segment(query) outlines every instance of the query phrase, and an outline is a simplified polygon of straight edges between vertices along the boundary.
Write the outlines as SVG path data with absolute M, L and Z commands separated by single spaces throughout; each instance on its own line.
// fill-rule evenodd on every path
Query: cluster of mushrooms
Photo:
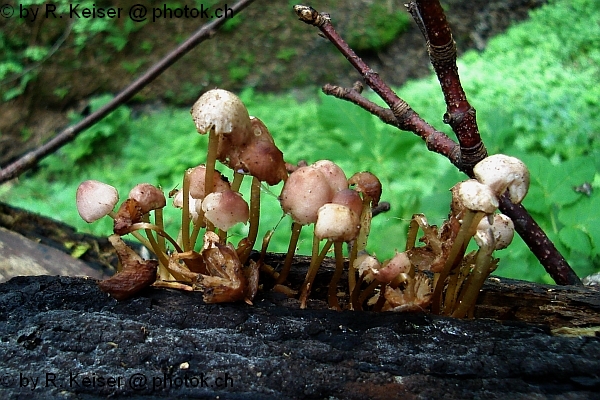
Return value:
M 512 202 L 520 202 L 528 191 L 529 175 L 523 163 L 517 159 L 502 155 L 488 157 L 474 168 L 476 179 L 464 181 L 452 188 L 453 198 L 449 217 L 440 228 L 429 225 L 424 215 L 414 215 L 411 222 L 405 251 L 382 263 L 366 251 L 373 209 L 379 205 L 382 189 L 380 181 L 371 172 L 359 172 L 348 178 L 339 166 L 328 160 L 296 165 L 287 164 L 266 126 L 260 119 L 251 116 L 239 98 L 228 91 L 217 89 L 204 93 L 190 110 L 198 132 L 209 136 L 206 163 L 185 171 L 181 188 L 168 193 L 173 206 L 181 210 L 181 226 L 176 238 L 171 237 L 164 229 L 163 211 L 168 201 L 162 189 L 147 183 L 137 184 L 115 211 L 119 198 L 116 188 L 101 182 L 88 179 L 79 186 L 76 198 L 79 215 L 89 223 L 109 215 L 114 221 L 114 233 L 109 238 L 119 258 L 118 274 L 99 283 L 100 288 L 118 300 L 129 298 L 150 285 L 190 291 L 200 290 L 206 303 L 244 301 L 250 305 L 260 287 L 259 276 L 267 273 L 272 279 L 270 288 L 299 298 L 301 308 L 305 308 L 319 268 L 333 246 L 336 266 L 328 290 L 328 305 L 333 309 L 412 311 L 421 310 L 458 317 L 471 316 L 477 296 L 486 277 L 495 269 L 498 261 L 491 256 L 494 250 L 506 247 L 513 238 L 513 225 L 510 219 L 496 212 L 499 196 L 508 191 Z M 265 263 L 265 255 L 272 230 L 264 237 L 260 257 L 250 257 L 257 240 L 262 185 L 274 185 L 284 182 L 279 198 L 282 210 L 292 218 L 290 243 L 283 265 L 274 267 Z M 311 262 L 304 281 L 298 291 L 289 286 L 288 278 L 302 226 L 312 225 L 314 230 Z M 155 256 L 144 260 L 121 239 L 128 234 L 134 235 Z M 228 231 L 238 223 L 249 224 L 247 236 L 234 247 L 228 240 Z M 215 169 L 217 160 L 234 172 L 231 182 Z M 240 192 L 241 182 L 248 175 L 252 181 L 248 201 Z M 465 255 L 471 237 L 480 248 Z M 422 246 L 415 246 L 420 230 Z M 347 286 L 339 284 L 347 273 Z

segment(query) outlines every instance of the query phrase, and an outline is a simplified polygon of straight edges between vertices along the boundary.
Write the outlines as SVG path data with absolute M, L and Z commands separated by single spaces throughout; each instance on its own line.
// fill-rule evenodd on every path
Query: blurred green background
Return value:
M 600 2 L 593 0 L 554 1 L 531 12 L 530 19 L 515 25 L 489 42 L 484 51 L 468 51 L 459 58 L 459 70 L 464 88 L 477 113 L 481 134 L 490 154 L 502 153 L 518 157 L 528 165 L 532 178 L 531 190 L 524 204 L 581 277 L 600 270 L 600 173 Z M 329 159 L 340 165 L 347 175 L 366 170 L 376 173 L 383 185 L 383 200 L 391 202 L 391 211 L 374 218 L 368 249 L 382 259 L 391 257 L 396 249 L 404 250 L 408 223 L 413 213 L 424 213 L 432 224 L 441 224 L 448 213 L 450 198 L 449 188 L 464 178 L 445 158 L 427 151 L 423 142 L 414 135 L 390 127 L 353 105 L 321 94 L 318 88 L 304 85 L 301 91 L 286 91 L 271 95 L 248 87 L 237 92 L 252 115 L 259 116 L 268 127 L 288 162 Z M 205 162 L 207 138 L 196 133 L 187 107 L 160 107 L 142 112 L 123 106 L 55 154 L 43 160 L 38 169 L 0 187 L 0 200 L 67 222 L 82 231 L 103 235 L 111 234 L 111 219 L 89 225 L 79 219 L 74 202 L 75 189 L 82 180 L 95 179 L 114 185 L 124 198 L 135 183 L 146 182 L 161 186 L 166 192 L 181 185 L 183 170 Z M 424 119 L 450 134 L 441 121 L 445 108 L 437 80 L 431 76 L 409 82 L 396 90 Z M 496 275 L 550 283 L 551 279 L 517 236 L 510 248 L 496 253 L 501 260 Z M 269 229 L 276 229 L 269 251 L 286 252 L 290 231 L 290 218 L 282 216 L 277 199 L 281 186 L 264 188 L 259 238 Z M 174 235 L 179 227 L 180 214 L 171 210 L 167 214 L 166 227 Z M 310 253 L 310 230 L 304 230 L 299 247 L 302 254 Z M 109 100 L 110 96 L 98 96 L 89 103 L 94 110 Z M 244 234 L 243 227 L 231 232 L 231 240 L 237 242 Z M 593 190 L 587 193 L 577 188 L 587 182 Z M 82 117 L 79 113 L 71 113 L 72 123 Z M 226 175 L 232 175 L 222 164 L 219 169 Z M 307 58 L 305 63 L 319 63 L 317 59 Z M 249 193 L 247 181 L 241 192 Z M 375 101 L 373 93 L 365 94 Z

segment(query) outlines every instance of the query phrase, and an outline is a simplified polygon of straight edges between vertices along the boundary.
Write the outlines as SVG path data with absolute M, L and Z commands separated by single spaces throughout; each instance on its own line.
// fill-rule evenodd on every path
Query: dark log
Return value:
M 471 398 L 600 398 L 600 292 L 594 287 L 541 285 L 491 277 L 482 290 L 473 320 L 459 320 L 422 313 L 407 314 L 327 310 L 327 286 L 333 270 L 333 260 L 326 260 L 316 279 L 307 310 L 300 310 L 298 300 L 270 291 L 267 277 L 253 304 L 204 304 L 201 292 L 186 292 L 150 287 L 129 300 L 118 302 L 99 290 L 95 279 L 48 276 L 17 277 L 0 285 L 0 399 L 95 398 L 273 398 Z M 32 236 L 42 226 L 57 239 L 73 229 L 46 219 L 27 224 L 13 209 L 4 209 L 2 225 Z M 297 256 L 289 280 L 295 288 L 302 283 L 309 259 Z M 266 262 L 278 270 L 283 263 L 283 255 L 269 255 Z M 91 241 L 90 249 L 104 247 L 92 245 L 93 237 L 77 237 Z
M 327 310 L 321 300 L 312 300 L 307 310 L 300 310 L 297 301 L 269 291 L 260 292 L 254 306 L 243 304 L 203 304 L 201 293 L 149 288 L 135 298 L 120 303 L 101 292 L 93 279 L 41 276 L 37 277 L 18 277 L 0 285 L 0 397 L 38 399 L 75 396 L 82 399 L 129 396 L 136 398 L 209 398 L 409 398 L 420 396 L 427 398 L 527 398 L 536 397 L 600 398 L 600 340 L 593 330 L 551 331 L 568 320 L 564 310 L 553 309 L 547 297 L 556 295 L 561 302 L 559 308 L 577 307 L 575 326 L 583 322 L 585 310 L 590 314 L 587 323 L 598 325 L 598 292 L 592 289 L 556 287 L 555 291 L 533 285 L 495 283 L 485 289 L 482 300 L 495 299 L 497 308 L 489 304 L 479 307 L 478 314 L 491 310 L 505 321 L 489 319 L 459 320 L 424 314 L 377 313 Z M 558 325 L 527 324 L 512 318 L 536 309 L 549 322 L 561 321 Z M 528 300 L 516 294 L 505 299 L 517 299 L 512 309 L 500 292 L 514 289 L 528 295 Z M 142 380 L 138 389 L 135 379 Z

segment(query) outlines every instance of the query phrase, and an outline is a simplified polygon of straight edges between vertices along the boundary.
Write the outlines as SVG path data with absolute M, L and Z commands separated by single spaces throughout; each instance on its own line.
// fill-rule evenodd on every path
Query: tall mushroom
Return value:
M 209 134 L 209 139 L 206 165 L 205 196 L 213 192 L 213 176 L 217 159 L 225 162 L 229 157 L 229 162 L 237 162 L 231 157 L 236 157 L 236 153 L 230 154 L 228 148 L 240 146 L 247 141 L 247 137 L 251 134 L 251 124 L 248 112 L 241 100 L 231 92 L 220 89 L 213 89 L 203 94 L 192 107 L 191 113 L 197 129 L 200 134 Z

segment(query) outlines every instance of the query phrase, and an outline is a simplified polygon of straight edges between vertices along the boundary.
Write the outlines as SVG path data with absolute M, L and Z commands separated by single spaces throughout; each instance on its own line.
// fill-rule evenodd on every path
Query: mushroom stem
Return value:
M 329 285 L 328 294 L 328 299 L 329 307 L 336 310 L 341 310 L 337 297 L 337 286 L 340 279 L 342 275 L 344 267 L 344 263 L 342 242 L 334 242 L 334 248 L 336 264 L 336 268 Z
M 241 263 L 244 264 L 249 256 L 256 241 L 258 233 L 260 210 L 260 199 L 261 185 L 259 180 L 255 177 L 252 178 L 250 203 L 250 207 L 249 230 L 247 239 L 248 241 L 248 246 L 240 258 Z
M 145 238 L 144 238 L 139 232 L 135 231 L 130 233 L 143 245 L 150 251 L 154 252 L 154 250 L 150 242 Z M 113 220 L 116 218 L 116 214 L 113 210 L 107 215 L 110 216 Z
M 319 244 L 320 240 L 315 236 L 313 236 L 313 247 L 312 252 L 311 263 L 304 282 L 301 289 L 300 300 L 300 308 L 302 309 L 306 308 L 306 302 L 310 293 L 313 282 L 316 276 L 318 270 L 321 264 L 334 241 L 328 240 L 319 254 Z
M 244 177 L 244 175 L 238 172 L 234 172 L 233 180 L 231 184 L 231 190 L 238 192 Z
M 452 313 L 452 317 L 460 318 L 464 318 L 472 307 L 474 307 L 476 301 L 480 290 L 485 280 L 489 274 L 494 246 L 484 246 L 479 249 L 476 256 L 476 266 L 465 284 L 463 294 L 462 292 L 458 300 L 459 304 L 455 311 Z
M 158 229 L 164 230 L 164 222 L 163 209 L 159 208 L 154 210 L 154 216 L 155 224 L 160 228 Z M 162 252 L 166 252 L 165 238 L 164 237 L 159 235 L 157 238 L 158 247 Z
M 213 127 L 208 133 L 209 135 L 207 157 L 206 165 L 205 180 L 205 191 L 204 195 L 205 197 L 212 193 L 214 186 L 213 178 L 214 174 L 218 149 L 218 137 Z M 206 221 L 207 226 L 206 229 L 208 231 L 214 231 L 214 225 L 208 221 Z
M 357 240 L 351 241 L 351 246 L 349 258 L 348 282 L 349 288 L 349 293 L 353 293 L 357 283 L 356 280 L 356 269 L 355 265 L 354 265 L 358 255 L 358 249 Z M 352 308 L 352 301 L 351 303 L 351 310 Z
M 183 185 L 183 194 L 182 217 L 181 233 L 182 239 L 182 244 L 184 251 L 190 251 L 190 235 L 189 231 L 190 225 L 189 197 L 190 183 L 190 175 L 193 169 L 187 169 L 184 174 Z
M 380 284 L 382 288 L 386 286 L 386 284 L 378 281 L 379 280 L 375 279 L 361 292 L 358 298 L 358 307 L 361 307 L 356 309 L 362 309 L 362 306 L 367 299 L 375 290 Z
M 152 229 L 146 229 L 144 230 L 147 237 L 151 245 L 154 252 L 158 258 L 160 263 L 165 267 L 168 263 L 168 259 L 165 252 L 161 249 L 159 245 L 152 232 Z M 148 214 L 145 214 L 142 218 L 144 223 L 147 223 L 151 225 Z M 163 229 L 161 228 L 156 225 L 158 229 Z M 161 237 L 160 235 L 157 236 Z
M 435 314 L 439 314 L 441 309 L 441 297 L 445 284 L 446 279 L 450 273 L 451 270 L 455 268 L 460 256 L 464 253 L 470 239 L 473 235 L 477 226 L 480 221 L 486 214 L 483 212 L 466 209 L 463 218 L 461 226 L 458 232 L 442 270 L 437 277 L 434 292 L 432 296 L 432 312 Z
M 350 294 L 353 291 L 356 284 L 356 273 L 354 263 L 359 252 L 366 248 L 371 223 L 372 215 L 371 206 L 372 198 L 366 194 L 362 193 L 363 197 L 362 202 L 362 208 L 360 220 L 360 230 L 357 239 L 353 240 L 349 258 L 349 264 L 348 281 Z
M 157 226 L 153 224 L 145 222 L 138 223 L 132 224 L 130 228 L 132 231 L 142 229 L 146 230 L 149 229 L 157 232 L 161 236 L 165 238 L 173 245 L 175 249 L 179 254 L 184 252 L 178 243 L 169 235 L 165 231 L 161 229 Z
M 282 270 L 280 271 L 279 276 L 276 283 L 281 284 L 286 280 L 291 268 L 295 251 L 303 225 L 294 221 L 292 224 L 292 232 L 288 249 Z

